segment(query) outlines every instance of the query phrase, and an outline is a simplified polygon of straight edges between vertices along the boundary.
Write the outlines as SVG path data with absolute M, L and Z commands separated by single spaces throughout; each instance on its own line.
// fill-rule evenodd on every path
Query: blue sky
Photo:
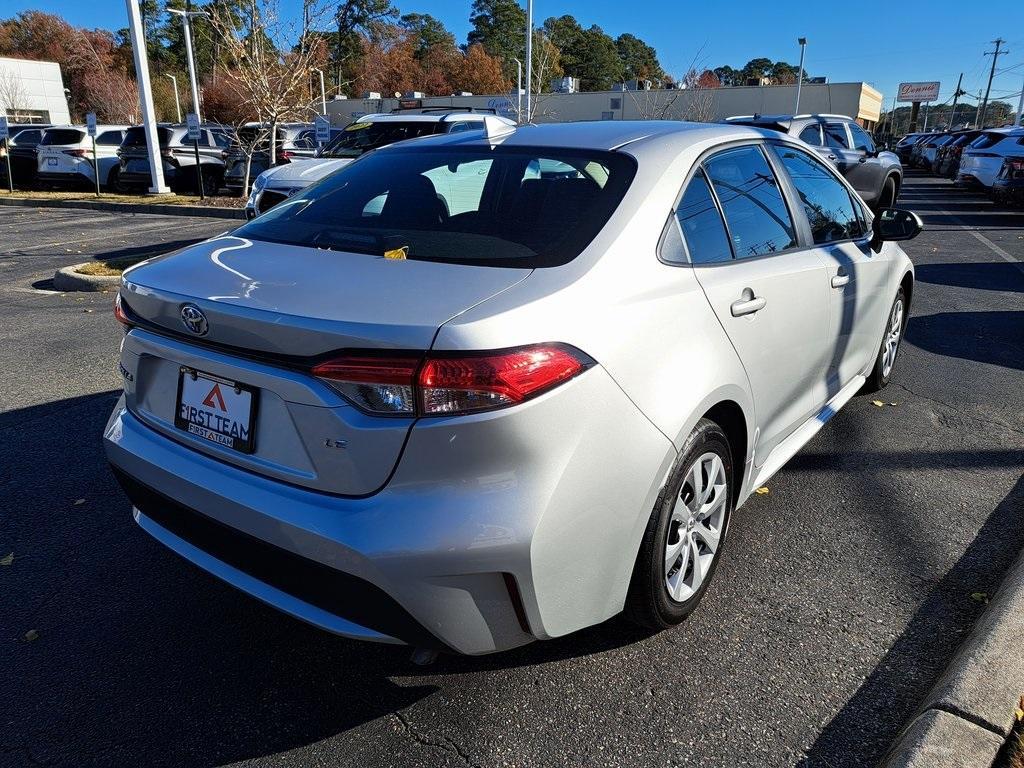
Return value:
M 888 105 L 900 81 L 940 80 L 940 101 L 951 97 L 960 71 L 964 72 L 964 87 L 974 95 L 985 86 L 991 59 L 982 55 L 999 34 L 1008 39 L 1009 54 L 1000 57 L 992 95 L 1015 102 L 1024 82 L 1024 2 L 1020 0 L 992 0 L 980 6 L 945 0 L 926 2 L 915 0 L 882 4 L 869 3 L 841 5 L 816 2 L 758 2 L 739 0 L 725 6 L 719 2 L 690 3 L 679 0 L 647 0 L 643 3 L 627 3 L 620 0 L 589 0 L 585 3 L 562 0 L 535 0 L 535 19 L 538 24 L 546 18 L 572 12 L 584 27 L 596 23 L 612 36 L 629 31 L 655 46 L 665 70 L 678 76 L 694 61 L 711 68 L 724 64 L 740 67 L 750 59 L 761 56 L 798 63 L 797 36 L 808 37 L 806 68 L 811 75 L 827 75 L 832 82 L 865 81 L 882 91 Z M 124 0 L 3 0 L 0 18 L 31 9 L 58 13 L 75 25 L 115 28 L 128 26 Z M 471 0 L 397 0 L 400 11 L 429 13 L 438 17 L 463 41 L 468 30 Z M 283 0 L 299 8 L 301 0 Z

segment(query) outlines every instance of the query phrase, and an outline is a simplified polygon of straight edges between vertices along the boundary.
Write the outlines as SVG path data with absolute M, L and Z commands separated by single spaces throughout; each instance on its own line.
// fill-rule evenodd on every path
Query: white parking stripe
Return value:
M 963 230 L 970 234 L 996 254 L 1019 270 L 1024 274 L 1024 264 L 1017 259 L 988 238 L 983 235 L 975 228 L 967 224 L 961 219 L 953 213 L 946 211 L 937 211 L 937 213 L 947 216 L 950 220 L 954 222 Z

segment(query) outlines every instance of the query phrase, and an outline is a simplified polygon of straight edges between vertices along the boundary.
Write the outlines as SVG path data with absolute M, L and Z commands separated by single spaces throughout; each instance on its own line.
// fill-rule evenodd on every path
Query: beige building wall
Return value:
M 737 115 L 766 114 L 792 114 L 795 106 L 796 86 L 752 86 L 698 90 L 605 91 L 568 94 L 542 94 L 538 97 L 533 119 L 536 123 L 612 119 L 668 119 L 710 121 Z M 804 84 L 801 89 L 800 113 L 829 113 L 846 115 L 859 120 L 866 128 L 872 128 L 879 119 L 883 95 L 864 83 L 838 83 L 834 84 Z M 489 108 L 514 119 L 516 115 L 516 98 L 513 94 L 501 94 L 423 98 L 423 107 L 466 107 Z M 376 112 L 388 112 L 398 107 L 398 98 L 336 100 L 328 102 L 328 113 L 334 126 L 342 126 L 363 115 Z

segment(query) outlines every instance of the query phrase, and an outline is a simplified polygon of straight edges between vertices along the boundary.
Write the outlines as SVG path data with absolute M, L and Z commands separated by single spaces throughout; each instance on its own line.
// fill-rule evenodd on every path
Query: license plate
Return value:
M 177 405 L 175 413 L 175 426 L 191 434 L 225 447 L 245 453 L 254 453 L 254 433 L 257 396 L 256 390 L 238 383 L 182 366 L 179 375 Z
M 50 166 L 57 166 L 58 162 L 57 158 L 47 158 L 47 165 Z
M 148 171 L 148 162 L 144 160 L 132 159 L 127 164 L 127 172 L 140 173 Z

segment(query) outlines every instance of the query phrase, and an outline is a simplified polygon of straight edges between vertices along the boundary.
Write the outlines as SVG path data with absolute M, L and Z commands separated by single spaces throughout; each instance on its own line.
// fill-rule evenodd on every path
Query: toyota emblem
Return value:
M 181 308 L 180 315 L 183 323 L 188 330 L 197 335 L 202 336 L 208 332 L 208 322 L 206 317 L 202 311 L 194 304 L 186 304 Z

